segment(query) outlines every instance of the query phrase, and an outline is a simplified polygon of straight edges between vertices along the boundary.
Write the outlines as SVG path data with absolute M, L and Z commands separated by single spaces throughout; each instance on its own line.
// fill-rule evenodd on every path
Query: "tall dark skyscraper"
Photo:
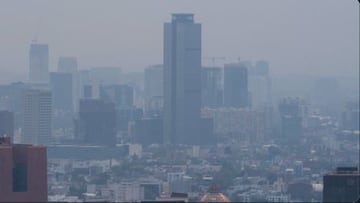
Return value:
M 240 108 L 244 108 L 249 107 L 249 103 L 248 80 L 248 71 L 246 65 L 241 63 L 234 63 L 232 64 L 225 64 L 224 69 L 224 106 L 229 107 Z
M 176 144 L 196 144 L 200 142 L 200 119 L 201 97 L 201 24 L 195 23 L 193 14 L 173 14 L 171 23 L 164 23 L 164 142 Z
M 116 143 L 116 114 L 115 107 L 114 103 L 106 102 L 100 99 L 81 99 L 79 109 L 79 119 L 77 125 L 77 137 L 82 143 L 96 145 L 101 145 L 114 146 Z
M 29 81 L 33 83 L 47 83 L 49 80 L 49 52 L 48 45 L 46 44 L 31 44 L 30 48 L 29 59 Z
M 201 71 L 201 77 L 202 87 L 201 91 L 202 95 L 202 106 L 204 107 L 208 107 L 213 108 L 220 107 L 222 104 L 223 97 L 222 84 L 222 68 L 218 67 L 203 67 Z

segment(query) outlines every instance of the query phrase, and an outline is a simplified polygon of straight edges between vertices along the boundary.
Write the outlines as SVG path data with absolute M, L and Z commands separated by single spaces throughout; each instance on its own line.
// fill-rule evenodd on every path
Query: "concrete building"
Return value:
M 201 24 L 195 23 L 193 14 L 173 14 L 171 23 L 164 23 L 164 143 L 181 144 L 197 144 L 201 142 L 200 135 L 200 119 L 201 97 Z
M 51 92 L 47 90 L 28 89 L 24 91 L 23 98 L 23 124 L 22 139 L 22 143 L 29 144 L 49 144 L 51 140 L 52 128 L 52 96 Z
M 81 143 L 93 145 L 99 145 L 116 146 L 116 115 L 115 106 L 113 103 L 105 102 L 99 99 L 81 99 L 80 101 L 79 116 L 77 124 L 76 123 L 77 128 L 76 132 L 77 138 Z
M 53 105 L 52 106 L 54 110 L 70 112 L 73 112 L 73 81 L 72 74 L 70 73 L 63 73 L 53 72 L 51 73 L 50 74 L 50 89 L 51 87 Z
M 108 85 L 104 86 L 100 86 L 100 98 L 105 101 L 114 103 L 117 109 L 124 108 L 130 108 L 134 106 L 134 92 L 133 87 L 132 87 L 128 85 Z
M 48 45 L 46 44 L 38 44 L 34 43 L 36 44 L 31 44 L 30 48 L 29 57 L 29 81 L 32 83 L 47 83 L 49 80 L 49 52 Z
M 14 145 L 10 143 L 10 138 L 0 137 L 0 202 L 47 202 L 47 160 L 46 147 L 42 146 L 22 145 Z
M 201 96 L 202 103 L 202 107 L 217 108 L 221 106 L 222 104 L 223 97 L 222 78 L 222 68 L 218 67 L 203 67 L 201 70 L 201 80 L 202 86 L 201 90 L 202 98 Z
M 159 103 L 157 104 L 162 105 L 158 108 L 163 108 L 162 103 L 163 105 L 163 87 L 164 81 L 163 83 L 164 75 L 163 77 L 164 72 L 164 68 L 162 64 L 158 64 L 160 65 L 153 65 L 146 68 L 144 72 L 144 99 L 145 115 L 149 116 L 153 116 L 153 114 L 158 113 L 157 110 L 158 110 L 154 104 L 155 103 Z
M 340 203 L 345 202 L 357 202 L 360 198 L 360 175 L 358 169 L 355 167 L 338 167 L 335 173 L 331 173 L 327 174 L 323 177 L 323 186 L 324 184 L 323 193 L 323 202 L 336 202 Z
M 269 66 L 268 62 L 264 61 L 257 61 L 255 66 L 254 66 L 252 71 L 249 72 L 249 90 L 251 94 L 251 103 L 252 107 L 257 108 L 259 108 L 271 106 L 272 102 L 271 86 L 271 79 L 269 75 Z
M 250 101 L 249 97 L 248 86 L 248 71 L 246 65 L 241 63 L 233 63 L 231 64 L 225 64 L 224 67 L 224 106 L 227 107 L 242 108 L 246 108 L 250 106 L 249 101 Z

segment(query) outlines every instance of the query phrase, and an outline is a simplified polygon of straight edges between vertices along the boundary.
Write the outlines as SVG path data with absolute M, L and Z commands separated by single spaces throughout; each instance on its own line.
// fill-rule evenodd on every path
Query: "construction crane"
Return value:
M 203 57 L 203 59 L 210 60 L 211 60 L 213 66 L 216 66 L 216 61 L 221 60 L 226 60 L 226 57 L 218 57 L 212 56 L 214 57 Z

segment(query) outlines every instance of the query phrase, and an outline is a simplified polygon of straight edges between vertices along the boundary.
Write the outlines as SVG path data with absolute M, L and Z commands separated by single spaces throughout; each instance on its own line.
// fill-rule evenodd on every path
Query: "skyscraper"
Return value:
M 198 23 L 194 23 L 194 19 L 193 14 L 173 14 L 171 23 L 164 23 L 164 142 L 176 144 L 196 144 L 200 142 L 200 118 L 201 96 L 201 25 Z
M 50 73 L 50 85 L 52 93 L 52 97 L 53 105 L 52 105 L 55 110 L 59 110 L 68 112 L 72 112 L 73 110 L 73 83 L 72 74 L 70 73 L 64 73 L 52 72 L 54 73 Z
M 202 95 L 202 106 L 205 107 L 216 108 L 221 106 L 222 104 L 223 93 L 222 90 L 222 69 L 219 67 L 203 67 L 201 70 L 201 79 L 202 87 L 201 91 Z
M 98 145 L 102 145 L 115 146 L 116 142 L 116 114 L 115 107 L 114 103 L 106 102 L 100 99 L 81 99 L 80 102 L 78 126 L 77 127 L 77 137 L 82 143 Z
M 255 108 L 264 107 L 270 106 L 272 101 L 271 94 L 271 79 L 269 75 L 269 66 L 268 62 L 264 61 L 257 61 L 256 64 L 249 73 L 249 90 L 251 93 L 251 106 Z
M 160 65 L 153 65 L 146 68 L 144 72 L 144 97 L 145 115 L 149 117 L 151 117 L 160 113 L 161 115 L 163 100 L 163 92 L 164 92 L 163 88 L 164 82 L 163 83 L 164 75 L 163 77 L 164 69 L 164 68 L 162 64 L 158 64 Z
M 33 83 L 47 83 L 49 80 L 49 52 L 48 45 L 46 44 L 31 44 L 30 48 L 29 59 L 29 81 Z
M 24 91 L 23 100 L 23 124 L 22 139 L 22 143 L 29 144 L 46 144 L 50 143 L 52 127 L 52 99 L 51 92 L 47 90 L 28 89 Z
M 246 65 L 241 63 L 233 63 L 231 64 L 225 64 L 224 67 L 224 106 L 229 107 L 240 108 L 244 108 L 249 107 L 249 103 L 248 80 L 248 71 Z
M 0 137 L 3 136 L 14 136 L 14 113 L 9 111 L 1 111 L 0 109 Z

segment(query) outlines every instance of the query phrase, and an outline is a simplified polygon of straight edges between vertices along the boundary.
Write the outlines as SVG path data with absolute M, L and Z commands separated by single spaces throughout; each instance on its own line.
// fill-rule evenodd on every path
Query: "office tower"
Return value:
M 134 92 L 133 87 L 132 87 L 128 85 L 108 85 L 104 86 L 100 86 L 100 98 L 105 101 L 114 103 L 117 109 L 122 108 L 130 108 L 134 106 Z
M 156 118 L 143 118 L 134 121 L 133 131 L 133 135 L 135 139 L 135 142 L 144 145 L 156 144 L 160 144 L 162 143 L 163 133 L 163 123 L 162 119 Z
M 52 96 L 51 92 L 47 90 L 28 89 L 24 91 L 23 100 L 23 124 L 22 139 L 22 143 L 31 144 L 49 144 L 51 139 L 52 125 Z
M 31 44 L 30 48 L 29 59 L 29 69 L 30 67 L 29 74 L 29 81 L 32 83 L 47 83 L 49 80 L 49 54 L 48 45 L 46 44 Z
M 73 82 L 72 75 L 71 73 L 67 73 L 53 72 L 54 73 L 50 73 L 50 86 L 51 88 L 53 105 L 52 106 L 54 110 L 58 110 L 68 112 L 72 112 L 73 110 Z
M 163 108 L 160 106 L 157 110 L 156 108 L 157 106 L 153 104 L 158 102 L 161 106 L 164 102 L 158 100 L 163 100 L 163 78 L 164 68 L 162 64 L 160 65 L 153 65 L 146 68 L 144 72 L 144 99 L 145 111 L 145 115 L 150 116 L 150 117 L 159 112 L 156 111 Z
M 201 79 L 202 87 L 201 91 L 202 97 L 202 107 L 217 108 L 221 106 L 222 104 L 223 93 L 222 90 L 222 69 L 219 67 L 203 67 L 201 70 Z
M 360 197 L 360 175 L 358 171 L 357 167 L 338 167 L 336 172 L 326 174 L 323 178 L 323 202 L 336 202 L 340 203 L 347 202 L 356 202 Z
M 106 102 L 100 99 L 81 99 L 79 109 L 79 116 L 77 125 L 77 137 L 83 144 L 100 145 L 115 146 L 116 142 L 116 114 L 115 107 L 114 103 Z
M 10 139 L 7 137 L 0 137 L 0 189 L 0 202 L 47 202 L 47 156 L 46 147 L 42 146 L 22 145 L 14 145 L 10 143 Z
M 269 66 L 268 62 L 264 61 L 257 61 L 255 66 L 253 67 L 251 72 L 249 72 L 249 90 L 251 94 L 251 104 L 253 108 L 266 107 L 271 106 L 271 79 L 269 75 Z
M 301 100 L 298 98 L 292 98 L 288 97 L 290 98 L 283 98 L 279 105 L 279 109 L 281 120 L 281 129 L 282 139 L 285 143 L 290 144 L 298 144 L 302 137 L 303 133 L 303 120 L 306 116 L 307 108 L 303 100 Z
M 9 111 L 0 111 L 0 137 L 5 136 L 14 136 L 14 113 Z
M 193 14 L 173 14 L 171 23 L 164 23 L 164 142 L 175 144 L 197 144 L 201 142 L 200 135 L 200 119 L 201 97 L 201 25 L 198 23 L 194 23 L 194 19 Z
M 76 73 L 78 69 L 78 67 L 77 58 L 75 57 L 59 57 L 57 70 L 58 72 L 67 73 Z
M 241 63 L 234 63 L 230 64 L 225 64 L 224 67 L 224 105 L 225 107 L 244 108 L 249 107 L 249 103 L 248 82 L 248 73 L 246 65 Z
M 17 128 L 22 127 L 23 111 L 23 101 L 22 103 L 23 92 L 28 86 L 27 84 L 20 82 L 16 82 L 18 83 L 12 83 L 8 85 L 0 85 L 0 97 L 1 97 L 5 98 L 6 102 L 6 108 L 2 109 L 4 110 L 8 110 L 14 113 L 15 125 L 14 127 Z
M 57 69 L 59 73 L 67 73 L 72 75 L 72 100 L 73 112 L 77 112 L 78 111 L 79 101 L 81 91 L 80 84 L 80 80 L 78 71 L 78 67 L 77 58 L 75 57 L 60 57 L 58 61 L 58 65 Z

